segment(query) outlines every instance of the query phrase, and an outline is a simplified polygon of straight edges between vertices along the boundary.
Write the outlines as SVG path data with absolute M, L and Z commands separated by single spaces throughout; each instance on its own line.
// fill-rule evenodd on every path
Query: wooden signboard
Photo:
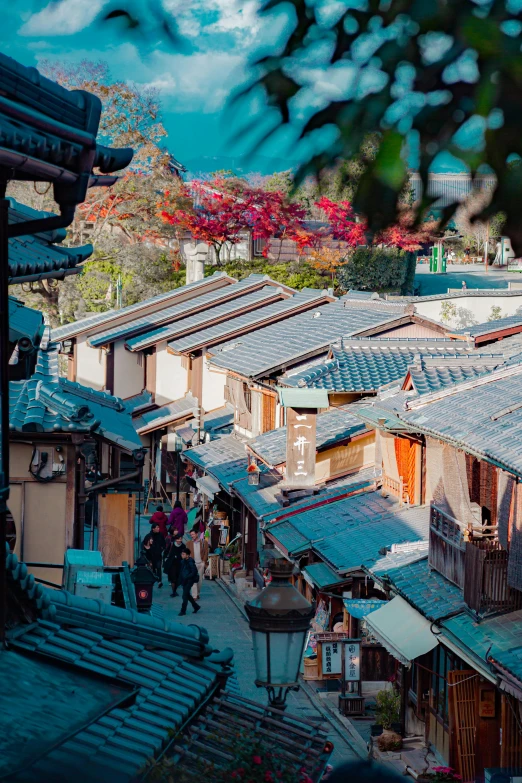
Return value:
M 342 641 L 345 637 L 345 633 L 327 632 L 315 634 L 317 645 L 318 673 L 318 679 L 341 679 L 343 665 L 342 658 L 342 654 L 343 646 Z
M 126 493 L 109 493 L 105 495 L 100 495 L 98 499 L 98 548 L 102 554 L 104 565 L 112 567 L 121 566 L 122 561 L 127 561 L 130 567 L 134 566 L 135 510 L 135 495 Z
M 303 408 L 295 409 L 287 406 L 286 410 L 287 422 L 287 442 L 286 485 L 293 488 L 306 488 L 315 486 L 316 436 L 316 423 L 317 409 Z

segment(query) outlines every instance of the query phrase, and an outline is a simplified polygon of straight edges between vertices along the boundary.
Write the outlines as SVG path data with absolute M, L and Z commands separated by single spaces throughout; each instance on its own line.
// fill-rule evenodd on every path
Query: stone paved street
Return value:
M 233 648 L 237 679 L 243 696 L 258 701 L 264 701 L 267 696 L 254 685 L 255 675 L 251 637 L 247 622 L 234 602 L 216 581 L 203 580 L 201 594 L 201 610 L 194 618 L 190 606 L 185 617 L 177 617 L 181 604 L 181 598 L 170 598 L 170 585 L 165 583 L 162 589 L 154 588 L 154 604 L 163 608 L 165 618 L 171 621 L 178 621 L 184 624 L 197 624 L 207 629 L 211 642 L 217 649 L 222 650 L 228 646 Z M 337 726 L 328 720 L 331 740 L 335 747 L 332 763 L 338 764 L 344 761 L 355 761 L 361 757 L 356 753 L 350 737 L 341 725 Z M 303 688 L 299 692 L 288 694 L 288 710 L 300 716 L 315 719 L 323 717 Z

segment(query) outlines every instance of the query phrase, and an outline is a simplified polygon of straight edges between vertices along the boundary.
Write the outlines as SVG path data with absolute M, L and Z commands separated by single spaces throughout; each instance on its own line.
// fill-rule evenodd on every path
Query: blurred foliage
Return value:
M 322 275 L 311 266 L 307 261 L 303 260 L 281 263 L 275 263 L 263 258 L 250 261 L 236 260 L 225 264 L 220 268 L 231 276 L 241 280 L 251 274 L 266 274 L 276 281 L 299 290 L 306 287 L 323 289 L 332 285 L 329 277 Z M 215 267 L 206 265 L 205 275 L 209 276 L 214 273 Z
M 437 155 L 444 151 L 452 154 L 475 175 L 486 167 L 496 174 L 498 184 L 490 203 L 485 205 L 479 217 L 482 221 L 502 211 L 507 216 L 503 232 L 510 237 L 518 255 L 522 255 L 522 224 L 517 206 L 522 196 L 522 116 L 519 110 L 522 101 L 521 4 L 500 0 L 434 0 L 428 3 L 417 0 L 377 0 L 347 5 L 300 0 L 265 0 L 261 13 L 283 12 L 288 15 L 285 40 L 255 63 L 253 82 L 242 91 L 253 97 L 263 90 L 269 105 L 279 111 L 279 126 L 299 122 L 299 112 L 306 105 L 307 117 L 301 127 L 300 138 L 311 142 L 310 147 L 317 150 L 299 170 L 298 181 L 360 156 L 369 134 L 377 134 L 375 156 L 366 162 L 357 183 L 353 207 L 367 217 L 370 231 L 375 233 L 396 222 L 399 203 L 408 179 L 407 140 L 419 146 L 419 172 L 426 192 L 428 173 Z M 335 129 L 335 137 L 320 148 L 316 132 Z M 414 208 L 419 218 L 434 200 L 426 194 Z M 344 86 L 330 92 L 313 92 L 317 84 L 340 83 Z M 456 203 L 443 209 L 442 225 L 455 213 Z M 470 133 L 476 130 L 476 144 L 470 143 Z

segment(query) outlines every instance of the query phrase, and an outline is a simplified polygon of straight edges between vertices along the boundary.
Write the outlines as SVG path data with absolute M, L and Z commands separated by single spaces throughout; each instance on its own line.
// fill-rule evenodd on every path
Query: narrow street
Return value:
M 163 588 L 154 587 L 154 605 L 162 607 L 166 619 L 187 624 L 197 624 L 207 629 L 212 644 L 219 650 L 229 647 L 233 647 L 236 674 L 242 695 L 246 698 L 262 702 L 266 697 L 254 684 L 255 674 L 251 637 L 247 622 L 234 602 L 216 581 L 203 580 L 201 594 L 201 609 L 195 618 L 189 606 L 186 617 L 178 617 L 182 597 L 170 598 L 170 586 L 164 582 Z M 335 747 L 332 757 L 333 764 L 359 760 L 360 756 L 356 751 L 348 735 L 343 729 L 342 725 L 333 723 L 326 712 L 321 713 L 308 695 L 306 684 L 296 693 L 290 693 L 288 697 L 288 711 L 300 716 L 312 719 L 323 718 L 328 722 L 330 738 Z

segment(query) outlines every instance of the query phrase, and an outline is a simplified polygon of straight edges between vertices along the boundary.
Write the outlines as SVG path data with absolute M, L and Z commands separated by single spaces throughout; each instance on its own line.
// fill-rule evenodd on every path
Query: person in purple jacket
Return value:
M 188 519 L 187 515 L 179 500 L 176 500 L 173 508 L 170 514 L 168 522 L 171 535 L 176 531 L 183 536 Z

